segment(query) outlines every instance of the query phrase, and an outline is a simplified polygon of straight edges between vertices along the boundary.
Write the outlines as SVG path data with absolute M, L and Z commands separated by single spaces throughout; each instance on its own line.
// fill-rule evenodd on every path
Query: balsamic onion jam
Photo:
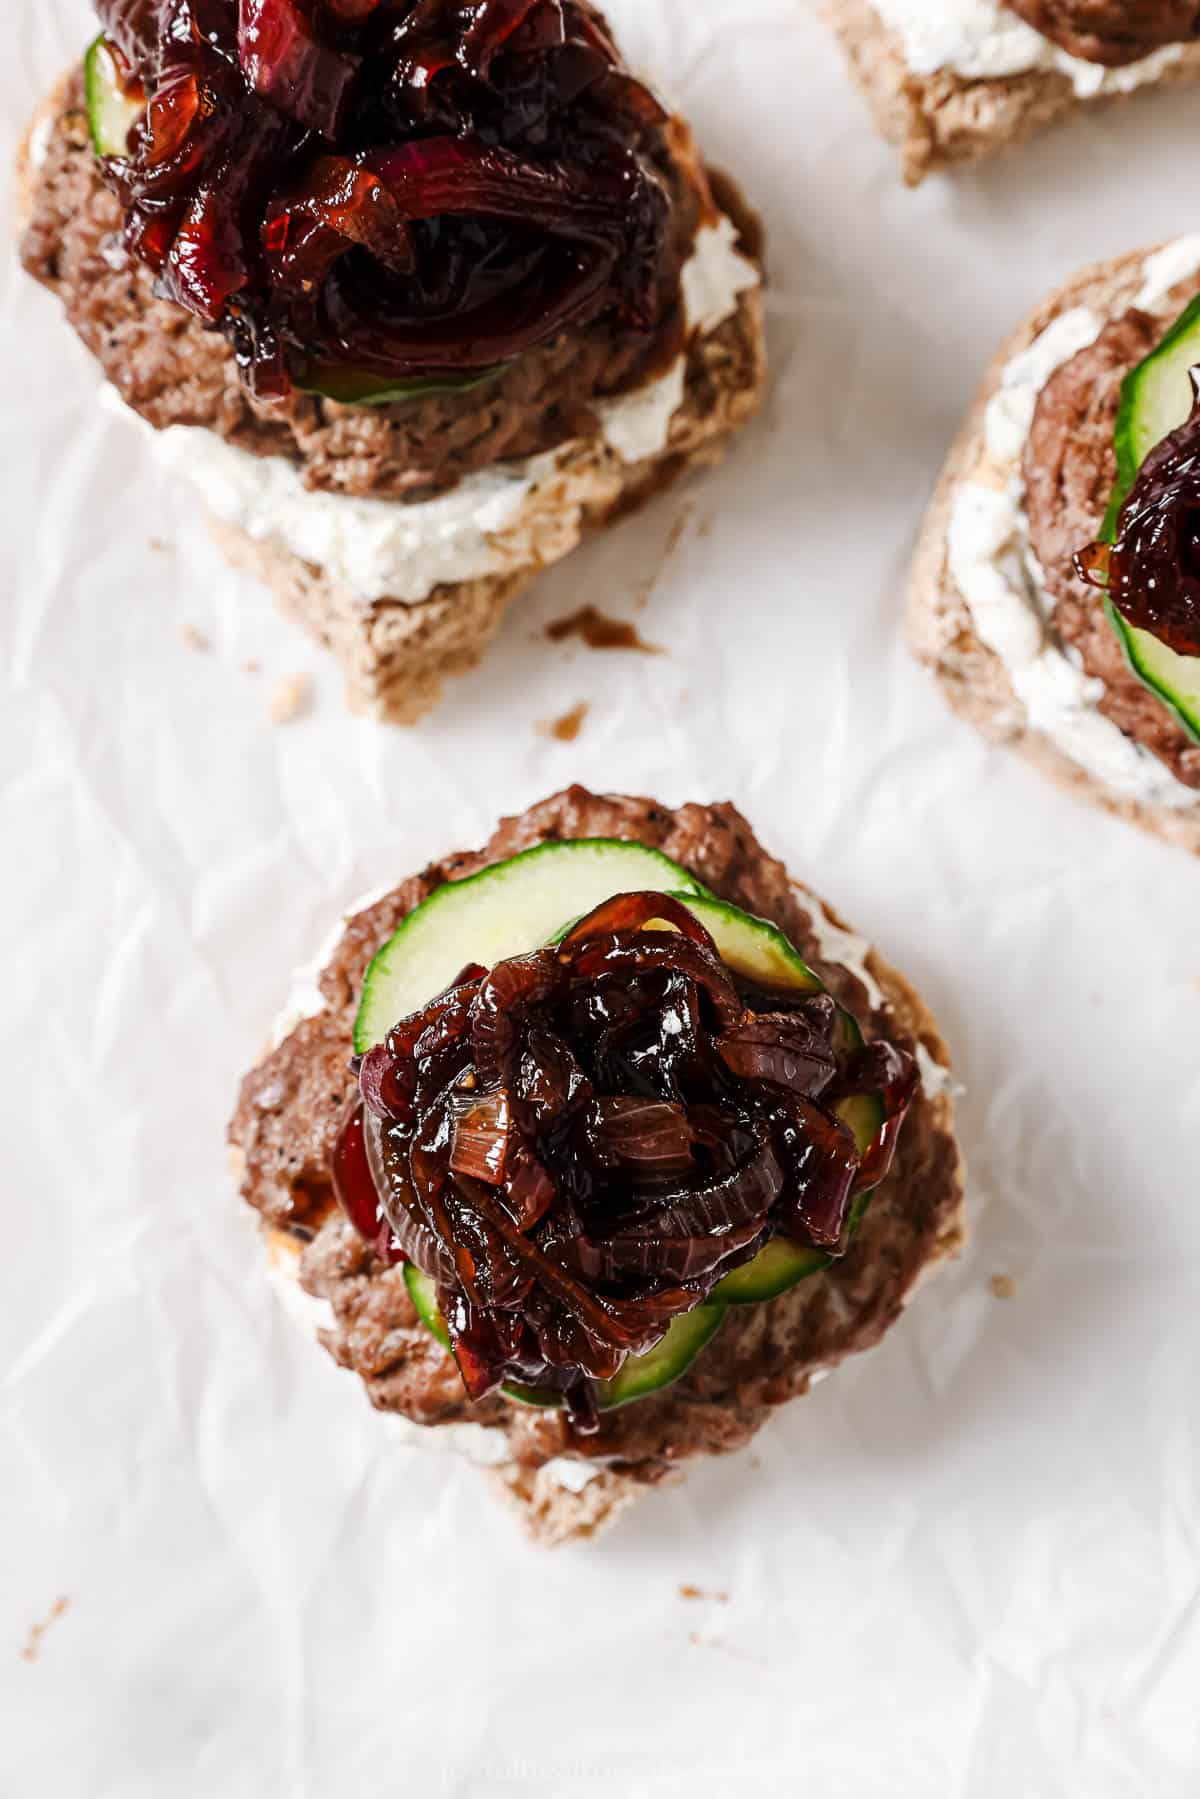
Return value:
M 478 375 L 571 327 L 609 314 L 629 329 L 651 331 L 678 301 L 665 112 L 624 66 L 602 17 L 589 0 L 98 0 L 99 15 L 129 91 L 148 99 L 148 113 L 130 130 L 126 155 L 104 159 L 105 173 L 125 208 L 127 248 L 155 271 L 160 291 L 229 337 L 250 390 L 266 400 L 340 373 L 399 380 Z
M 509 1380 L 562 1396 L 574 1429 L 596 1429 L 595 1380 L 613 1377 L 626 1358 L 658 1343 L 674 1318 L 701 1305 L 719 1279 L 780 1235 L 837 1256 L 846 1251 L 853 1204 L 886 1175 L 918 1077 L 912 1056 L 883 1040 L 866 1044 L 829 994 L 756 989 L 725 966 L 709 933 L 684 905 L 658 894 L 635 893 L 608 901 L 552 946 L 485 969 L 474 964 L 424 1010 L 400 1022 L 358 1065 L 359 1095 L 343 1126 L 335 1158 L 335 1191 L 352 1223 L 385 1262 L 412 1261 L 433 1279 L 467 1393 L 478 1400 Z M 883 1126 L 864 1155 L 833 1109 L 841 1098 L 866 1093 L 879 1096 Z
M 1146 456 L 1134 484 L 1119 513 L 1113 546 L 1095 545 L 1076 556 L 1076 569 L 1088 583 L 1107 588 L 1112 605 L 1130 625 L 1148 632 L 1181 656 L 1200 656 L 1200 370 L 1191 371 L 1194 405 L 1188 421 L 1156 445 Z

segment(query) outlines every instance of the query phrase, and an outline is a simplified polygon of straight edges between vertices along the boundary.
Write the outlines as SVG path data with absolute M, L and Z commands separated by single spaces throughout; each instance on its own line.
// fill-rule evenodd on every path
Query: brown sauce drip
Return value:
M 632 621 L 618 619 L 605 614 L 589 604 L 573 613 L 552 621 L 545 627 L 545 635 L 553 642 L 561 642 L 571 637 L 579 637 L 590 649 L 632 651 L 649 655 L 665 654 L 663 647 L 644 642 Z
M 574 742 L 578 737 L 589 709 L 587 702 L 581 702 L 572 709 L 546 726 L 547 734 L 562 742 Z

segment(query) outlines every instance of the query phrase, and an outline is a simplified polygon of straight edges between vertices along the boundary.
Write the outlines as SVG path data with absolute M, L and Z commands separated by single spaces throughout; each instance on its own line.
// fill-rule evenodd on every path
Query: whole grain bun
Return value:
M 871 0 L 824 0 L 823 13 L 845 49 L 852 71 L 869 104 L 880 132 L 899 149 L 905 182 L 916 186 L 929 174 L 951 166 L 986 158 L 1023 142 L 1045 127 L 1127 95 L 1078 96 L 1068 75 L 1042 70 L 989 79 L 966 77 L 944 70 L 927 76 L 910 71 L 899 38 L 882 21 Z M 1200 80 L 1200 45 L 1191 44 L 1153 79 L 1134 90 L 1135 94 L 1152 93 L 1159 88 L 1192 85 Z
M 1003 344 L 991 364 L 963 428 L 952 449 L 920 531 L 912 568 L 908 601 L 907 630 L 912 652 L 933 670 L 951 707 L 993 740 L 1009 745 L 1074 794 L 1195 854 L 1200 854 L 1200 805 L 1183 810 L 1124 798 L 1062 753 L 1046 735 L 1031 728 L 1002 661 L 977 637 L 966 601 L 953 580 L 949 565 L 948 534 L 956 490 L 981 459 L 987 406 L 999 388 L 1005 367 L 1063 313 L 1084 306 L 1102 318 L 1119 316 L 1132 306 L 1143 281 L 1142 269 L 1150 250 L 1143 249 L 1089 266 L 1038 305 Z

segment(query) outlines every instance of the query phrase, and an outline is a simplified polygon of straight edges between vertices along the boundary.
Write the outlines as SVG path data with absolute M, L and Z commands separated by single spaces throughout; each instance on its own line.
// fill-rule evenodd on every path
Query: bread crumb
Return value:
M 66 1596 L 60 1596 L 55 1602 L 47 1616 L 32 1626 L 25 1644 L 19 1652 L 21 1659 L 33 1664 L 38 1658 L 44 1637 L 53 1624 L 67 1611 L 70 1601 Z
M 208 652 L 211 648 L 211 643 L 209 639 L 199 628 L 189 621 L 184 621 L 180 627 L 180 637 L 187 648 L 200 652 Z
M 581 702 L 564 715 L 554 720 L 541 722 L 538 727 L 539 731 L 562 742 L 575 742 L 590 708 L 586 702 Z
M 1010 1299 L 1014 1297 L 1016 1290 L 1015 1283 L 1010 1275 L 997 1273 L 991 1276 L 989 1284 L 991 1293 L 998 1299 Z
M 262 672 L 262 665 L 260 661 L 252 658 L 246 661 L 243 665 L 243 672 L 250 675 L 256 675 Z
M 725 1604 L 729 1603 L 729 1592 L 724 1590 L 707 1590 L 690 1583 L 681 1584 L 678 1590 L 680 1598 L 690 1601 L 705 1600 Z
M 274 686 L 269 703 L 269 715 L 273 723 L 280 724 L 294 721 L 308 710 L 311 702 L 311 681 L 309 675 L 297 674 L 284 677 Z

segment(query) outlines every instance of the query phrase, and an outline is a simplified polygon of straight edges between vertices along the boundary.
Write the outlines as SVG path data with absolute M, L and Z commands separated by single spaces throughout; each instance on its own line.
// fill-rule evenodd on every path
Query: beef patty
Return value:
M 1195 0 L 1007 0 L 1009 8 L 1072 56 L 1111 67 L 1129 64 L 1167 45 L 1186 42 L 1200 35 L 1200 4 Z
M 1159 758 L 1183 785 L 1200 789 L 1200 747 L 1129 667 L 1121 645 L 1106 616 L 1100 594 L 1075 574 L 1072 557 L 1098 537 L 1117 475 L 1113 438 L 1123 379 L 1162 339 L 1165 321 L 1134 309 L 1106 325 L 1096 340 L 1061 366 L 1042 389 L 1023 459 L 1031 545 L 1055 605 L 1053 625 L 1060 638 L 1079 652 L 1087 673 L 1105 683 L 1099 710 L 1132 739 Z
M 152 273 L 125 253 L 121 243 L 122 214 L 91 150 L 80 76 L 65 84 L 42 163 L 33 174 L 30 215 L 20 250 L 25 268 L 59 297 L 69 321 L 126 403 L 157 429 L 175 425 L 207 427 L 248 452 L 289 457 L 301 467 L 308 487 L 354 495 L 418 500 L 498 461 L 536 454 L 599 429 L 595 403 L 644 383 L 682 344 L 682 311 L 678 304 L 653 334 L 623 331 L 610 319 L 566 332 L 523 356 L 495 380 L 467 392 L 427 393 L 399 404 L 349 406 L 294 392 L 285 403 L 257 403 L 242 387 L 232 351 L 222 336 L 172 302 L 156 298 Z M 701 205 L 692 150 L 683 126 L 675 126 L 661 170 L 674 196 L 675 256 L 668 259 L 674 279 L 694 240 Z
M 349 1070 L 352 1027 L 366 963 L 407 913 L 438 887 L 545 841 L 606 836 L 641 842 L 677 860 L 722 897 L 775 922 L 821 971 L 833 992 L 859 1014 L 869 1035 L 882 1033 L 911 1046 L 922 1035 L 936 1057 L 945 1053 L 913 994 L 878 964 L 873 968 L 888 998 L 876 1010 L 857 975 L 822 961 L 811 925 L 812 903 L 757 841 L 745 820 L 729 805 L 663 808 L 647 800 L 596 796 L 577 786 L 503 822 L 483 850 L 436 863 L 351 920 L 319 981 L 327 1009 L 300 1024 L 244 1080 L 229 1134 L 243 1171 L 242 1195 L 268 1220 L 304 1238 L 301 1283 L 311 1295 L 331 1302 L 335 1324 L 322 1340 L 340 1363 L 361 1375 L 374 1405 L 429 1426 L 470 1420 L 506 1431 L 513 1460 L 532 1469 L 563 1453 L 599 1458 L 651 1485 L 687 1456 L 736 1448 L 747 1440 L 779 1404 L 807 1390 L 814 1373 L 876 1343 L 895 1320 L 922 1270 L 958 1245 L 961 1192 L 957 1152 L 944 1107 L 920 1091 L 907 1119 L 892 1172 L 876 1193 L 848 1255 L 834 1267 L 765 1305 L 730 1309 L 721 1330 L 682 1379 L 666 1391 L 604 1417 L 598 1437 L 575 1439 L 561 1414 L 513 1406 L 497 1397 L 472 1406 L 449 1359 L 417 1319 L 400 1271 L 383 1267 L 342 1216 L 333 1199 L 329 1167 L 339 1123 L 355 1085 Z

